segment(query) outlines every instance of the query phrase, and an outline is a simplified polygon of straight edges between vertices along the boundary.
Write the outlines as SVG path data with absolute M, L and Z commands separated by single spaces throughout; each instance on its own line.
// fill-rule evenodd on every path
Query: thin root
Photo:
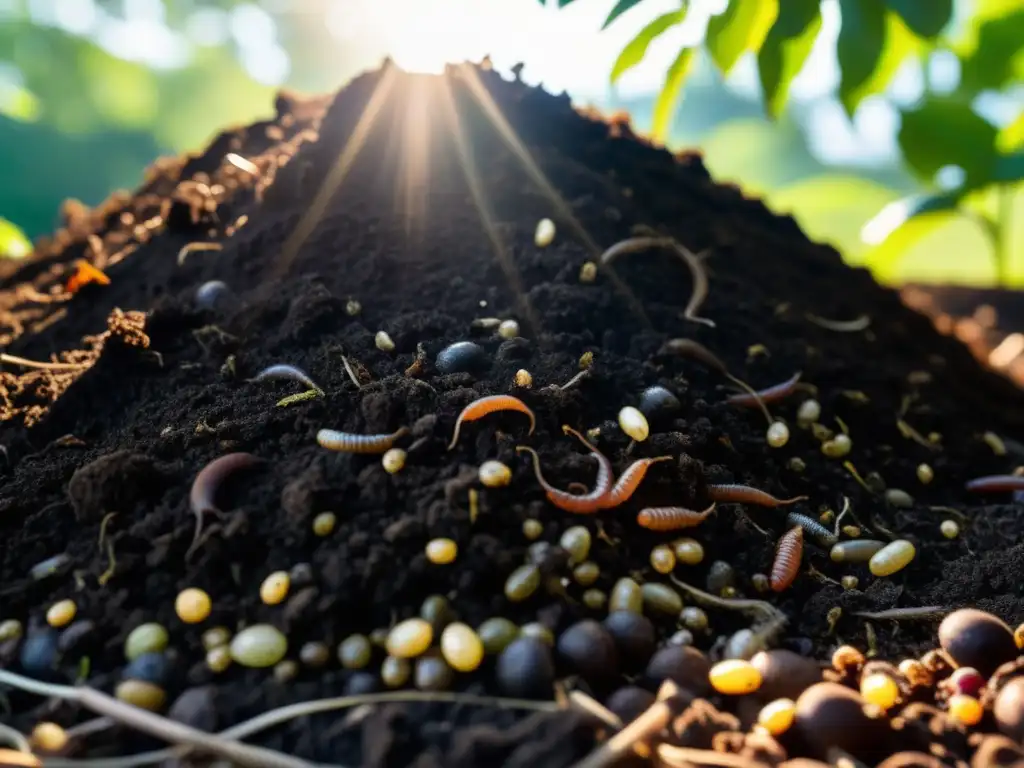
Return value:
M 65 371 L 80 370 L 90 367 L 93 363 L 71 363 L 49 362 L 35 361 L 11 355 L 4 353 L 0 353 L 0 363 L 6 363 L 23 367 L 44 370 Z

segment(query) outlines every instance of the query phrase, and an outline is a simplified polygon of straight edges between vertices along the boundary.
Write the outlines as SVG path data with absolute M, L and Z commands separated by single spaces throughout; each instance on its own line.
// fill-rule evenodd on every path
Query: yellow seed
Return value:
M 230 642 L 231 634 L 229 630 L 225 627 L 214 627 L 203 632 L 201 639 L 204 648 L 208 651 L 214 648 L 225 646 Z
M 325 537 L 332 533 L 336 524 L 336 515 L 332 512 L 324 512 L 317 515 L 313 521 L 313 531 L 316 536 Z
M 573 571 L 573 577 L 577 584 L 586 587 L 592 586 L 597 580 L 600 574 L 600 570 L 597 564 L 591 561 L 586 561 L 576 566 Z
M 1024 648 L 1024 622 L 1015 629 L 1014 634 L 1014 638 L 1018 648 Z
M 589 261 L 582 264 L 579 274 L 579 279 L 581 283 L 592 283 L 596 279 L 597 269 L 597 265 L 593 262 Z
M 632 579 L 623 576 L 614 584 L 609 601 L 609 607 L 611 611 L 629 611 L 635 613 L 642 613 L 644 601 L 641 587 Z
M 346 304 L 345 312 L 350 316 L 356 316 L 360 314 L 362 309 L 361 303 L 354 299 L 349 299 Z
M 678 562 L 687 565 L 697 565 L 701 563 L 704 558 L 704 551 L 702 545 L 692 538 L 683 538 L 672 543 L 674 553 Z
M 175 610 L 178 616 L 183 622 L 191 624 L 202 622 L 209 616 L 212 606 L 211 599 L 205 591 L 197 588 L 187 588 L 178 594 L 175 603 Z
M 679 615 L 679 619 L 683 623 L 684 627 L 694 632 L 698 632 L 707 629 L 709 622 L 707 614 L 703 609 L 693 606 L 689 606 L 682 609 Z
M 841 582 L 843 589 L 848 590 L 853 590 L 857 588 L 859 583 L 858 577 L 851 575 L 847 575 L 842 577 Z
M 208 650 L 205 659 L 207 667 L 214 673 L 220 673 L 225 671 L 231 665 L 232 661 L 230 648 L 226 645 L 221 645 Z
M 943 536 L 948 539 L 954 539 L 960 534 L 960 527 L 954 520 L 948 519 L 941 522 L 940 526 L 940 530 Z
M 998 435 L 991 431 L 984 432 L 983 438 L 984 442 L 988 445 L 996 456 L 1006 456 L 1007 450 L 1003 441 Z
M 848 536 L 852 538 L 856 538 L 860 536 L 862 532 L 859 526 L 853 525 L 846 525 L 842 527 L 843 533 Z
M 551 219 L 545 218 L 538 222 L 535 232 L 535 245 L 540 248 L 546 247 L 552 243 L 555 237 L 556 229 L 554 222 Z
M 762 684 L 762 673 L 747 660 L 733 659 L 720 662 L 711 668 L 709 675 L 709 681 L 714 689 L 719 693 L 731 695 L 741 695 L 755 692 Z
M 626 406 L 619 411 L 618 418 L 618 422 L 621 429 L 624 433 L 632 439 L 638 442 L 642 442 L 648 438 L 650 432 L 648 423 L 646 417 L 637 408 L 630 406 Z
M 391 688 L 398 688 L 404 685 L 409 679 L 411 672 L 411 665 L 407 659 L 388 656 L 381 665 L 381 678 L 385 685 Z
M 55 753 L 61 751 L 67 745 L 69 738 L 65 730 L 59 724 L 44 721 L 37 724 L 31 732 L 30 739 L 32 746 L 41 751 Z
M 869 569 L 873 575 L 881 577 L 890 576 L 905 568 L 914 558 L 916 554 L 916 550 L 913 544 L 906 540 L 896 540 L 886 545 L 872 556 L 869 561 Z
M 789 430 L 786 424 L 780 421 L 776 421 L 771 424 L 768 429 L 766 435 L 766 440 L 770 447 L 777 448 L 784 447 L 788 442 L 790 435 Z
M 399 623 L 389 632 L 386 644 L 386 649 L 391 656 L 398 658 L 410 658 L 418 656 L 428 649 L 433 639 L 433 628 L 429 622 L 420 618 L 411 618 Z
M 0 747 L 0 764 L 8 768 L 42 768 L 43 763 L 33 754 L 14 749 Z
M 72 600 L 66 599 L 57 602 L 50 607 L 46 614 L 47 623 L 56 628 L 65 626 L 73 620 L 77 612 L 77 604 Z
M 537 519 L 528 519 L 523 522 L 522 527 L 524 536 L 531 541 L 538 539 L 543 533 L 543 526 Z
M 808 399 L 799 406 L 797 413 L 797 421 L 802 426 L 807 426 L 819 420 L 821 413 L 821 407 L 819 402 L 814 399 Z
M 819 513 L 819 521 L 824 525 L 831 525 L 835 518 L 835 512 L 830 508 L 826 507 Z
M 125 641 L 124 650 L 125 656 L 128 661 L 132 661 L 144 653 L 154 652 L 159 653 L 165 650 L 169 641 L 168 633 L 161 624 L 151 622 L 139 625 L 131 631 Z
M 827 456 L 831 458 L 839 458 L 844 457 L 849 454 L 852 448 L 852 442 L 848 435 L 841 433 L 836 435 L 831 439 L 825 441 L 822 445 L 822 452 Z
M 431 563 L 439 565 L 444 565 L 452 563 L 456 558 L 458 551 L 457 543 L 451 539 L 445 538 L 436 538 L 427 543 L 426 548 L 426 556 Z
M 900 697 L 899 685 L 890 676 L 883 673 L 875 673 L 863 677 L 860 684 L 860 693 L 867 702 L 887 711 L 896 704 Z
M 918 659 L 905 659 L 899 663 L 898 668 L 899 672 L 906 678 L 911 685 L 930 685 L 932 679 L 931 674 L 923 664 Z
M 442 633 L 440 639 L 441 654 L 451 667 L 461 672 L 471 672 L 478 668 L 484 656 L 484 648 L 482 642 L 476 632 L 466 624 L 455 622 L 447 626 Z
M 585 591 L 582 596 L 582 600 L 585 606 L 593 610 L 602 610 L 607 603 L 608 599 L 606 594 L 602 590 L 592 588 Z
M 931 467 L 927 464 L 922 463 L 917 468 L 916 472 L 918 480 L 923 484 L 928 484 L 934 479 L 934 473 Z
M 559 544 L 569 555 L 569 564 L 573 566 L 586 560 L 590 552 L 592 541 L 591 532 L 585 526 L 571 526 L 564 531 L 559 540 Z
M 130 679 L 120 682 L 115 689 L 115 697 L 128 704 L 150 711 L 156 711 L 162 708 L 166 700 L 166 693 L 161 687 L 148 682 Z
M 269 624 L 256 624 L 240 631 L 232 639 L 229 646 L 230 653 L 233 661 L 243 666 L 253 668 L 265 668 L 274 666 L 283 659 L 287 652 L 288 646 L 287 639 L 281 631 Z
M 984 710 L 981 704 L 976 698 L 961 694 L 957 694 L 950 697 L 948 704 L 949 713 L 951 717 L 966 726 L 972 726 L 977 724 L 982 718 L 984 714 Z
M 526 389 L 531 388 L 533 383 L 533 378 L 529 371 L 525 369 L 520 369 L 515 373 L 514 382 L 515 386 Z
M 825 442 L 832 439 L 834 432 L 826 426 L 818 422 L 814 422 L 811 426 L 812 435 L 821 442 Z
M 494 460 L 487 460 L 480 465 L 478 471 L 479 480 L 484 486 L 491 487 L 503 487 L 509 485 L 512 477 L 512 473 L 509 467 L 500 461 Z
M 281 603 L 287 596 L 290 586 L 290 576 L 288 572 L 282 571 L 278 571 L 273 573 L 266 577 L 260 588 L 260 596 L 262 601 L 268 605 L 275 605 Z
M 780 735 L 788 730 L 795 720 L 796 706 L 793 700 L 785 698 L 780 698 L 764 706 L 758 716 L 758 724 L 774 736 Z
M 651 550 L 650 557 L 650 562 L 655 571 L 662 574 L 668 574 L 674 569 L 676 562 L 676 557 L 671 548 L 666 545 L 658 545 Z
M 517 321 L 513 320 L 505 320 L 498 326 L 498 334 L 501 338 L 510 339 L 518 337 L 520 333 L 520 327 Z
M 388 473 L 393 474 L 397 473 L 404 467 L 407 454 L 405 450 L 398 448 L 392 448 L 383 454 L 382 459 L 382 466 Z
M 586 351 L 580 356 L 578 363 L 580 371 L 588 369 L 593 365 L 594 355 L 592 351 Z
M 942 439 L 942 435 L 937 432 L 930 432 L 927 437 L 929 442 L 936 445 L 941 443 Z
M 550 647 L 554 647 L 555 643 L 555 638 L 553 632 L 543 624 L 539 622 L 533 622 L 523 625 L 519 629 L 519 634 L 524 637 L 528 637 L 533 638 L 545 643 Z
M 395 345 L 392 339 L 385 331 L 381 330 L 376 333 L 375 338 L 375 344 L 380 351 L 390 352 L 394 351 Z

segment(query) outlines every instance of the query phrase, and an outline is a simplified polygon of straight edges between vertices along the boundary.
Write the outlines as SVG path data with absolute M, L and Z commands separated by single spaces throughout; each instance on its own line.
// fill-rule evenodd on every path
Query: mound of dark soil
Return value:
M 204 728 L 222 729 L 270 708 L 368 685 L 335 661 L 289 675 L 233 667 L 218 675 L 205 667 L 202 630 L 268 621 L 287 633 L 292 659 L 306 642 L 337 643 L 415 615 L 428 595 L 447 595 L 458 618 L 474 627 L 491 616 L 544 624 L 557 634 L 576 620 L 605 613 L 585 606 L 577 583 L 512 604 L 503 594 L 503 582 L 528 554 L 523 521 L 538 520 L 549 543 L 572 524 L 590 528 L 602 592 L 624 577 L 668 583 L 648 563 L 652 546 L 678 537 L 640 529 L 635 514 L 645 506 L 707 507 L 706 484 L 735 482 L 808 501 L 782 510 L 724 505 L 690 535 L 704 545 L 702 564 L 676 567 L 675 577 L 702 588 L 714 560 L 732 564 L 738 594 L 770 600 L 790 618 L 777 644 L 825 660 L 840 641 L 868 648 L 867 622 L 855 613 L 918 606 L 980 606 L 1013 623 L 1023 619 L 1024 528 L 1009 498 L 968 496 L 963 483 L 974 476 L 1009 472 L 1020 457 L 994 454 L 983 433 L 1020 438 L 1024 400 L 1010 383 L 980 369 L 967 351 L 831 250 L 808 241 L 792 221 L 710 179 L 697 155 L 673 156 L 634 137 L 627 127 L 580 115 L 567 100 L 478 69 L 434 79 L 386 69 L 358 77 L 334 99 L 279 98 L 275 120 L 223 133 L 202 155 L 158 162 L 138 194 L 116 195 L 93 212 L 69 203 L 65 227 L 26 264 L 0 272 L 2 343 L 9 356 L 71 364 L 55 371 L 4 365 L 0 465 L 0 620 L 16 619 L 45 643 L 45 611 L 60 598 L 78 604 L 73 636 L 63 629 L 50 675 L 111 691 L 126 665 L 122 644 L 132 627 L 158 620 L 171 635 L 168 702 L 190 688 Z M 390 704 L 359 720 L 337 713 L 301 718 L 253 738 L 261 744 L 323 763 L 373 766 L 568 765 L 592 748 L 595 731 L 575 716 L 437 703 Z M 807 538 L 801 573 L 788 591 L 758 595 L 750 577 L 769 571 L 788 512 L 839 511 L 846 496 L 865 537 L 906 537 L 918 547 L 914 563 L 888 579 L 830 561 L 828 549 Z M 635 458 L 670 454 L 676 460 L 653 466 L 636 496 L 620 508 L 588 516 L 573 516 L 547 503 L 519 443 L 537 447 L 549 482 L 592 484 L 594 466 L 561 425 L 601 430 L 595 441 L 620 473 Z M 791 426 L 788 445 L 771 449 L 759 410 L 729 406 L 722 376 L 685 357 L 659 353 L 666 339 L 696 338 L 757 389 L 802 373 L 806 388 L 770 408 Z M 672 253 L 656 250 L 623 256 L 591 282 L 580 281 L 582 265 L 622 238 L 653 231 L 706 254 L 710 291 L 700 312 L 715 328 L 681 318 L 693 287 L 690 272 Z M 200 547 L 188 557 L 196 521 L 188 505 L 191 481 L 207 462 L 232 450 L 254 453 L 267 463 L 224 484 Z M 381 434 L 410 426 L 405 468 L 391 476 L 376 457 L 330 453 L 316 443 L 319 428 Z M 651 385 L 664 385 L 680 400 L 645 442 L 631 445 L 614 420 Z M 934 646 L 935 621 L 870 622 L 878 654 L 897 661 Z M 458 412 L 480 395 L 515 393 L 537 413 L 532 437 L 517 413 L 466 424 L 456 449 L 446 450 Z M 88 714 L 9 689 L 6 721 L 26 731 L 42 718 L 70 725 Z M 811 430 L 797 427 L 796 409 L 814 391 L 822 406 L 821 425 L 851 433 L 850 465 L 825 455 Z M 277 407 L 301 386 L 248 380 L 275 362 L 307 370 L 326 396 Z M 267 574 L 302 563 L 313 572 L 281 606 L 263 605 L 258 588 Z M 474 373 L 441 373 L 433 363 L 442 347 L 463 339 L 478 342 L 486 357 Z M 211 618 L 193 627 L 175 617 L 175 595 L 187 586 L 204 588 L 214 600 Z M 560 209 L 480 104 L 486 94 L 566 206 Z M 125 729 L 84 738 L 87 757 L 124 753 L 144 743 Z M 706 652 L 750 619 L 709 607 L 710 627 L 693 641 Z M 514 470 L 510 487 L 491 489 L 476 483 L 475 468 L 497 458 Z M 852 470 L 913 495 L 910 508 L 894 507 L 859 483 Z M 499 694 L 490 660 L 476 673 L 456 676 L 455 690 Z M 452 565 L 431 565 L 423 549 L 435 537 L 451 537 L 460 549 Z M 104 271 L 111 282 L 64 290 L 81 258 Z M 507 340 L 472 323 L 482 317 L 516 318 L 522 337 Z M 0 666 L 24 671 L 24 638 L 0 645 Z M 867 330 L 837 333 L 807 318 L 848 319 L 868 315 Z M 227 284 L 214 310 L 197 306 L 196 288 L 213 279 Z M 552 246 L 534 245 L 536 223 L 549 216 L 559 227 Z M 325 510 L 337 515 L 335 532 L 318 538 L 311 520 Z M 660 643 L 678 630 L 677 617 L 654 618 Z M 945 539 L 938 527 L 950 515 L 962 520 L 959 538 Z M 594 363 L 582 380 L 563 390 L 588 352 Z M 31 576 L 33 565 L 62 556 L 44 579 Z M 512 386 L 519 368 L 532 373 L 532 389 Z M 196 241 L 219 243 L 217 250 L 178 251 Z M 381 329 L 393 339 L 393 352 L 374 344 Z M 935 472 L 926 486 L 916 478 L 922 462 Z M 860 579 L 855 590 L 838 585 L 849 574 Z

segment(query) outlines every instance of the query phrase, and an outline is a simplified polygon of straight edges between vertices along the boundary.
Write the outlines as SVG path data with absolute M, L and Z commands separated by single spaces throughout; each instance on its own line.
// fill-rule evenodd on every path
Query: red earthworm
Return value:
M 604 502 L 609 493 L 611 474 L 604 476 L 603 472 L 599 471 L 598 479 L 594 489 L 590 493 L 583 495 L 575 495 L 553 487 L 544 478 L 541 472 L 539 456 L 534 449 L 524 446 L 516 446 L 516 452 L 527 452 L 531 454 L 535 476 L 544 490 L 549 501 L 556 506 L 566 511 L 577 514 L 590 514 L 604 508 Z M 592 455 L 601 458 L 598 453 L 593 451 Z M 600 483 L 604 478 L 604 484 Z
M 662 354 L 669 353 L 682 355 L 696 360 L 709 369 L 719 373 L 745 391 L 750 399 L 750 404 L 755 404 L 760 407 L 769 424 L 773 423 L 772 417 L 760 395 L 746 382 L 730 373 L 725 364 L 720 359 L 704 346 L 694 340 L 677 338 L 667 341 L 660 350 Z
M 319 386 L 315 383 L 307 373 L 295 366 L 287 364 L 276 364 L 267 367 L 260 371 L 251 381 L 258 382 L 273 379 L 288 379 L 293 380 L 303 385 L 309 390 L 322 391 Z
M 735 394 L 726 398 L 726 402 L 732 405 L 747 407 L 760 407 L 758 396 L 763 403 L 777 402 L 793 393 L 803 373 L 797 372 L 788 380 L 762 390 L 757 391 L 757 398 L 749 393 Z
M 969 491 L 983 493 L 994 493 L 1024 490 L 1024 477 L 1020 477 L 1013 475 L 994 475 L 977 478 L 966 483 L 965 489 Z
M 455 425 L 453 437 L 447 450 L 451 450 L 457 443 L 462 423 L 466 421 L 472 421 L 477 420 L 491 413 L 502 410 L 513 410 L 523 413 L 530 418 L 530 428 L 528 434 L 532 435 L 536 425 L 536 419 L 532 410 L 518 398 L 508 395 L 494 395 L 479 398 L 465 407 L 460 414 Z
M 396 440 L 409 432 L 408 427 L 401 427 L 396 432 L 389 434 L 372 434 L 368 435 L 349 433 L 328 429 L 319 430 L 316 437 L 317 441 L 320 446 L 333 451 L 360 454 L 383 454 L 392 447 Z
M 783 500 L 777 498 L 762 490 L 739 484 L 719 484 L 706 486 L 711 499 L 717 502 L 728 503 L 744 503 L 768 507 L 774 507 L 783 506 L 806 500 L 807 496 L 803 495 Z
M 775 558 L 771 569 L 770 580 L 771 589 L 776 592 L 781 592 L 788 588 L 796 578 L 801 562 L 803 550 L 803 528 L 797 525 L 779 539 Z
M 637 523 L 642 527 L 650 530 L 663 532 L 698 526 L 714 511 L 716 506 L 714 502 L 708 508 L 700 512 L 680 507 L 645 508 L 637 515 Z
M 578 431 L 564 424 L 562 428 L 564 434 L 575 436 L 591 453 L 597 460 L 599 464 L 599 468 L 593 492 L 596 493 L 599 489 L 603 489 L 607 493 L 611 488 L 614 477 L 614 471 L 610 461 Z
M 186 556 L 195 548 L 199 541 L 203 522 L 203 516 L 207 513 L 215 513 L 219 511 L 214 502 L 214 498 L 219 487 L 226 477 L 240 469 L 262 462 L 261 458 L 249 453 L 238 452 L 225 455 L 211 461 L 196 475 L 190 491 L 190 507 L 196 518 L 196 528 L 192 543 Z
M 656 463 L 673 459 L 672 455 L 659 457 L 640 459 L 632 463 L 620 476 L 611 490 L 603 501 L 602 509 L 606 509 L 616 507 L 627 501 L 634 493 L 644 478 L 650 466 Z

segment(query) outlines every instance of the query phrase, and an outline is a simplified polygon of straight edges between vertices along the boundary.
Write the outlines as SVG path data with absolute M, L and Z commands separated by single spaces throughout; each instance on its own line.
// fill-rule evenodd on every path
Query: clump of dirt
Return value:
M 703 561 L 675 567 L 675 577 L 703 589 L 711 572 L 733 594 L 770 601 L 789 618 L 776 642 L 802 655 L 824 659 L 846 642 L 871 651 L 895 661 L 932 647 L 936 621 L 866 620 L 856 614 L 902 607 L 981 607 L 1014 624 L 1024 617 L 1019 587 L 1024 554 L 1018 508 L 1004 495 L 970 496 L 965 480 L 1012 470 L 1024 415 L 1024 397 L 869 276 L 735 188 L 713 182 L 696 154 L 673 155 L 634 137 L 627 125 L 580 114 L 568 101 L 481 68 L 455 68 L 443 77 L 412 76 L 388 66 L 357 78 L 335 97 L 306 100 L 282 94 L 275 119 L 223 133 L 200 155 L 157 162 L 138 193 L 116 195 L 95 210 L 66 206 L 66 226 L 27 263 L 0 271 L 0 321 L 7 354 L 58 365 L 32 369 L 8 360 L 1 375 L 0 619 L 18 619 L 31 636 L 43 637 L 45 609 L 60 598 L 74 599 L 78 617 L 45 665 L 48 675 L 112 690 L 125 670 L 124 638 L 139 623 L 158 621 L 170 631 L 170 663 L 158 681 L 172 701 L 185 691 L 202 727 L 221 729 L 283 703 L 381 687 L 375 676 L 340 668 L 332 650 L 351 633 L 369 633 L 419 613 L 426 597 L 445 595 L 458 619 L 474 627 L 494 615 L 545 626 L 556 636 L 577 620 L 607 615 L 550 551 L 543 570 L 555 580 L 520 603 L 505 598 L 505 579 L 530 556 L 523 523 L 538 521 L 541 541 L 555 544 L 571 524 L 589 528 L 596 589 L 607 595 L 620 578 L 671 584 L 649 563 L 652 547 L 688 535 L 702 543 Z M 361 719 L 335 714 L 304 718 L 252 738 L 261 744 L 320 762 L 372 766 L 568 765 L 592 748 L 596 730 L 579 716 L 432 702 L 388 705 Z M 768 574 L 790 511 L 810 516 L 843 509 L 845 497 L 864 538 L 906 538 L 917 546 L 914 562 L 891 577 L 875 578 L 865 565 L 839 565 L 808 535 L 797 581 L 782 593 L 757 593 L 755 574 Z M 571 515 L 547 503 L 520 444 L 537 448 L 547 481 L 561 488 L 594 482 L 593 460 L 561 426 L 588 431 L 619 474 L 637 458 L 664 456 L 627 504 L 592 515 Z M 218 675 L 206 667 L 202 630 L 265 622 L 287 631 L 291 659 L 307 643 L 327 643 L 330 660 L 279 673 L 233 667 Z M 692 359 L 662 350 L 673 337 L 697 340 L 721 359 L 733 375 L 761 389 L 803 373 L 796 392 L 768 407 L 790 427 L 785 446 L 769 447 L 762 413 L 726 403 L 728 379 Z M 635 521 L 644 506 L 708 507 L 708 485 L 735 482 L 806 502 L 777 509 L 723 504 L 698 527 L 675 534 L 644 530 Z M 188 553 L 196 523 L 188 503 L 191 480 L 212 458 L 242 450 L 268 460 L 263 470 L 225 481 L 201 548 Z M 660 248 L 622 256 L 586 276 L 601 250 L 637 233 L 672 238 L 701 256 L 711 287 L 700 312 L 714 327 L 683 318 L 695 281 L 679 256 Z M 318 429 L 389 435 L 404 426 L 405 468 L 389 475 L 378 457 L 332 453 L 316 444 Z M 616 415 L 654 385 L 675 395 L 644 441 L 634 444 L 616 425 Z M 458 413 L 479 396 L 513 393 L 537 414 L 534 433 L 515 412 L 465 423 L 457 446 L 446 451 Z M 41 719 L 78 723 L 85 713 L 10 690 L 11 723 L 25 731 Z M 728 697 L 713 696 L 710 713 L 692 715 L 694 744 L 750 721 Z M 693 645 L 708 653 L 751 620 L 708 606 L 709 630 L 695 624 Z M 289 381 L 251 382 L 261 369 L 278 362 L 299 366 L 324 392 L 281 405 L 302 388 Z M 258 586 L 269 573 L 302 565 L 305 576 L 282 605 L 263 605 Z M 125 730 L 108 730 L 83 740 L 82 754 L 107 757 L 149 744 Z M 190 586 L 212 596 L 213 612 L 203 625 L 185 625 L 174 614 L 175 595 Z M 461 340 L 481 347 L 470 372 L 441 372 L 438 352 Z M 490 658 L 477 673 L 455 675 L 456 691 L 501 693 Z M 481 486 L 475 468 L 492 458 L 513 470 L 508 487 Z M 438 536 L 455 540 L 459 556 L 448 566 L 430 563 L 423 549 Z M 0 646 L 0 664 L 28 672 L 38 667 L 16 640 Z M 103 271 L 110 282 L 67 286 L 81 258 Z M 822 453 L 823 433 L 849 432 L 852 448 L 845 458 Z M 797 423 L 798 407 L 813 396 L 822 406 L 816 430 Z M 677 616 L 652 615 L 659 645 L 680 629 Z M 558 225 L 553 243 L 538 248 L 534 232 L 543 217 Z M 773 749 L 740 740 L 729 749 L 760 760 Z M 505 339 L 485 318 L 516 319 L 519 336 Z M 888 504 L 878 481 L 911 495 L 910 506 Z M 338 521 L 329 536 L 314 534 L 313 518 L 327 511 Z M 59 554 L 65 566 L 37 579 L 32 567 Z M 947 517 L 961 525 L 955 539 L 939 532 Z M 854 331 L 824 327 L 864 316 Z M 520 369 L 530 372 L 530 388 L 513 384 Z M 1006 438 L 1000 455 L 986 431 Z

